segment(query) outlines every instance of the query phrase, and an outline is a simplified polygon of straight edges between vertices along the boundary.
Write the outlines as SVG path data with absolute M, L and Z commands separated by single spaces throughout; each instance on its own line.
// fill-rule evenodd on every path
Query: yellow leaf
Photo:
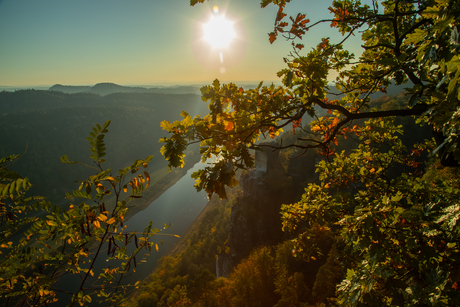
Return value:
M 98 217 L 99 220 L 103 222 L 107 220 L 107 216 L 102 214 L 101 213 Z
M 115 222 L 116 221 L 114 217 L 110 218 L 110 219 L 105 222 L 110 225 L 111 224 Z
M 69 209 L 73 209 L 74 207 L 74 205 L 72 203 L 69 208 Z
M 69 238 L 67 241 L 68 244 L 71 244 L 72 240 Z
M 155 248 L 158 253 L 159 249 L 158 244 L 155 244 Z
M 145 179 L 140 175 L 138 175 L 139 184 L 143 184 L 145 181 Z
M 113 181 L 115 180 L 115 178 L 110 176 L 106 178 L 106 180 Z
M 96 229 L 100 227 L 101 227 L 99 221 L 98 220 L 94 220 L 93 223 L 93 224 Z
M 142 164 L 144 168 L 147 168 L 148 166 L 148 164 L 144 162 L 143 164 Z
M 129 191 L 128 190 L 126 186 L 123 188 L 123 190 L 125 193 Z
M 372 168 L 370 171 L 370 173 L 374 173 L 375 172 L 375 168 Z
M 55 222 L 48 220 L 45 222 L 50 226 L 57 226 L 57 224 Z
M 317 125 L 316 125 L 312 127 L 311 128 L 312 131 L 316 132 L 322 129 L 321 128 L 321 127 Z

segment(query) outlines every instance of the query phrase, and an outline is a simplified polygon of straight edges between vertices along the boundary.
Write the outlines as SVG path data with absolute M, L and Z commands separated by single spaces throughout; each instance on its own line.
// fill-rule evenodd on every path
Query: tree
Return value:
M 32 306 L 43 306 L 57 301 L 58 294 L 62 294 L 66 303 L 70 306 L 77 304 L 82 306 L 90 302 L 97 296 L 97 300 L 118 303 L 124 300 L 123 295 L 128 289 L 136 288 L 139 283 L 125 285 L 122 281 L 126 274 L 135 270 L 142 249 L 150 251 L 152 247 L 158 249 L 158 245 L 149 239 L 159 231 L 150 224 L 142 232 L 126 232 L 123 222 L 128 210 L 127 204 L 132 199 L 141 197 L 142 192 L 149 184 L 150 178 L 148 173 L 137 174 L 142 167 L 146 168 L 152 156 L 134 161 L 132 165 L 115 172 L 109 169 L 104 169 L 106 151 L 104 139 L 111 121 L 107 121 L 103 126 L 97 125 L 92 130 L 88 138 L 93 166 L 69 160 L 67 156 L 61 157 L 61 162 L 68 164 L 81 164 L 93 170 L 95 174 L 80 182 L 79 189 L 66 194 L 72 203 L 68 209 L 55 205 L 38 196 L 26 197 L 27 190 L 32 186 L 27 177 L 23 178 L 18 174 L 9 170 L 8 166 L 20 157 L 10 156 L 0 160 L 0 254 L 0 285 L 1 301 L 4 306 L 11 306 L 16 304 Z M 57 286 L 56 282 L 65 275 L 74 275 L 80 277 L 70 290 Z M 95 267 L 96 261 L 103 257 L 107 258 L 107 265 L 100 270 Z M 128 252 L 127 245 L 135 245 L 133 252 Z M 83 199 L 82 203 L 76 204 L 77 199 Z
M 349 155 L 338 153 L 330 163 L 323 161 L 316 166 L 322 183 L 308 185 L 302 198 L 298 203 L 282 206 L 284 231 L 299 233 L 294 240 L 296 245 L 295 252 L 301 256 L 319 257 L 319 250 L 314 247 L 326 237 L 335 237 L 341 251 L 337 257 L 341 267 L 348 273 L 338 285 L 337 292 L 340 304 L 347 305 L 457 305 L 460 298 L 457 288 L 457 269 L 459 265 L 457 244 L 459 228 L 457 222 L 459 191 L 458 174 L 448 179 L 429 181 L 415 169 L 392 178 L 388 175 L 394 168 L 401 169 L 408 165 L 412 168 L 417 151 L 405 154 L 406 148 L 394 133 L 401 132 L 401 127 L 395 127 L 390 119 L 380 121 L 370 120 L 360 132 L 363 143 Z
M 337 248 L 337 260 L 345 273 L 336 287 L 337 302 L 342 305 L 411 305 L 434 306 L 459 305 L 458 245 L 460 228 L 457 222 L 460 217 L 458 171 L 450 171 L 451 176 L 442 176 L 435 169 L 439 160 L 445 165 L 458 165 L 460 154 L 458 143 L 460 86 L 459 53 L 460 2 L 452 0 L 373 1 L 370 6 L 357 1 L 333 1 L 330 10 L 333 18 L 311 22 L 301 13 L 286 20 L 285 8 L 289 0 L 263 0 L 260 6 L 265 7 L 271 3 L 279 7 L 273 31 L 268 35 L 271 43 L 281 36 L 292 42 L 293 51 L 285 60 L 287 67 L 278 73 L 284 86 L 261 86 L 247 90 L 232 84 L 221 84 L 218 80 L 201 89 L 203 101 L 209 102 L 210 113 L 205 116 L 192 118 L 183 112 L 184 119 L 173 123 L 163 122 L 162 127 L 173 135 L 160 141 L 165 143 L 162 152 L 171 167 L 182 167 L 185 147 L 192 143 L 200 143 L 203 162 L 213 155 L 220 156 L 216 163 L 193 174 L 197 189 L 226 198 L 225 186 L 236 186 L 235 171 L 255 166 L 249 150 L 266 148 L 279 149 L 294 147 L 303 151 L 317 150 L 325 157 L 317 166 L 321 183 L 308 185 L 300 202 L 282 207 L 283 229 L 294 236 L 294 254 L 305 259 L 315 259 L 321 256 L 318 244 L 326 237 L 334 241 Z M 419 123 L 429 123 L 437 137 L 437 144 L 430 140 L 408 149 L 397 135 L 405 132 L 394 121 L 394 117 L 415 116 Z M 406 86 L 406 101 L 401 109 L 371 109 L 369 103 L 372 94 L 386 91 L 391 83 Z M 308 30 L 321 23 L 328 23 L 344 36 L 338 43 L 324 37 L 313 50 L 304 53 L 302 41 Z M 297 142 L 284 145 L 280 139 L 277 146 L 257 143 L 262 137 L 274 138 L 286 127 L 307 132 L 312 137 L 298 137 Z M 363 53 L 358 57 L 343 49 L 343 42 L 361 32 Z M 338 141 L 350 137 L 358 138 L 358 148 L 348 153 L 335 151 Z M 419 158 L 422 152 L 430 152 L 431 157 L 439 156 L 428 165 L 430 172 L 424 174 Z M 332 71 L 338 75 L 332 86 L 326 78 Z M 300 122 L 312 117 L 309 131 Z M 327 115 L 319 116 L 318 107 L 327 111 Z M 205 0 L 191 0 L 192 5 Z M 325 294 L 317 293 L 324 301 Z
M 271 249 L 263 247 L 253 251 L 250 256 L 242 261 L 234 270 L 226 281 L 226 287 L 230 294 L 231 298 L 231 306 L 273 306 L 279 299 L 277 294 L 275 294 L 275 286 L 274 281 L 276 277 L 275 259 L 271 255 Z
M 460 76 L 458 52 L 460 45 L 458 40 L 459 8 L 457 1 L 450 0 L 438 1 L 372 1 L 372 6 L 362 5 L 360 1 L 334 1 L 330 8 L 333 18 L 312 23 L 301 13 L 286 22 L 284 8 L 289 1 L 263 0 L 261 6 L 265 7 L 271 3 L 278 5 L 279 10 L 275 20 L 275 29 L 269 36 L 271 43 L 281 35 L 292 41 L 293 51 L 285 61 L 288 66 L 277 74 L 283 78 L 283 86 L 259 86 L 254 89 L 245 90 L 232 83 L 223 85 L 216 79 L 211 86 L 202 87 L 202 99 L 209 103 L 210 112 L 207 116 L 191 118 L 185 111 L 181 114 L 185 119 L 173 123 L 163 122 L 161 127 L 173 135 L 160 140 L 165 143 L 161 152 L 169 162 L 169 167 L 182 167 L 184 152 L 188 144 L 200 143 L 203 160 L 213 155 L 218 155 L 223 158 L 212 167 L 208 167 L 194 174 L 197 189 L 204 189 L 210 194 L 216 193 L 225 198 L 224 186 L 234 186 L 236 182 L 234 178 L 236 169 L 253 167 L 254 161 L 248 150 L 260 148 L 256 141 L 267 136 L 274 138 L 283 128 L 302 129 L 301 121 L 308 114 L 314 119 L 311 125 L 311 138 L 299 138 L 296 144 L 274 146 L 278 148 L 296 147 L 305 151 L 312 148 L 320 149 L 324 154 L 332 154 L 331 144 L 337 143 L 337 136 L 353 133 L 353 122 L 362 119 L 396 116 L 419 116 L 420 120 L 426 121 L 437 131 L 442 132 L 443 138 L 436 150 L 459 159 L 457 130 L 459 125 L 458 114 L 458 98 L 460 91 L 458 80 Z M 371 93 L 385 92 L 391 81 L 398 85 L 407 84 L 407 101 L 405 107 L 401 109 L 378 111 L 368 109 Z M 328 23 L 344 36 L 340 42 L 334 43 L 328 38 L 324 38 L 316 47 L 305 55 L 302 54 L 303 44 L 299 43 L 309 29 L 320 23 Z M 343 49 L 343 44 L 350 36 L 358 34 L 361 30 L 364 52 L 358 57 Z M 316 105 L 328 111 L 328 116 L 316 117 Z M 327 82 L 327 77 L 332 72 L 338 73 L 333 87 Z M 191 0 L 192 5 L 205 0 Z

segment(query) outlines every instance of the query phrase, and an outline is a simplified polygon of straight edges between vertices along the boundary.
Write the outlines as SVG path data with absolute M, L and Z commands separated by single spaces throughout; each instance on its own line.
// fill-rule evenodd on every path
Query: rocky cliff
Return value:
M 244 258 L 248 256 L 253 249 L 259 246 L 275 245 L 283 240 L 284 235 L 281 229 L 280 208 L 282 204 L 293 202 L 292 195 L 287 187 L 288 176 L 281 164 L 279 157 L 279 152 L 266 147 L 264 151 L 260 151 L 256 152 L 256 168 L 250 170 L 245 173 L 240 180 L 240 185 L 243 191 L 232 208 L 230 230 L 227 253 L 222 253 L 219 257 L 217 264 L 217 271 L 219 276 L 228 276 L 236 265 Z

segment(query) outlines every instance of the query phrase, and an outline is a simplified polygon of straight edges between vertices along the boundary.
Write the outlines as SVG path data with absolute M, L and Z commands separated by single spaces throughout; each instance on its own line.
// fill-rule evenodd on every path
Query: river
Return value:
M 203 163 L 199 162 L 188 171 L 177 183 L 166 191 L 158 198 L 149 205 L 149 207 L 130 218 L 127 223 L 129 232 L 138 231 L 142 231 L 152 221 L 154 228 L 163 229 L 165 223 L 172 226 L 162 231 L 164 233 L 182 236 L 191 224 L 204 208 L 208 201 L 205 191 L 197 192 L 193 186 L 195 183 L 191 176 L 192 173 L 203 167 Z M 147 262 L 140 265 L 139 270 L 144 271 L 137 276 L 134 280 L 143 279 L 157 266 L 157 260 L 162 256 L 168 253 L 179 239 L 178 237 L 166 236 L 160 233 L 153 241 L 158 243 L 163 240 L 163 245 L 159 245 L 160 249 L 158 252 L 152 250 Z

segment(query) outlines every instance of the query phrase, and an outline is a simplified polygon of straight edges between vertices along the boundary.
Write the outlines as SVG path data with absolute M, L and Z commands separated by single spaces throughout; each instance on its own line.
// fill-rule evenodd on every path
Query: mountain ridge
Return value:
M 96 84 L 92 86 L 79 86 L 56 84 L 49 88 L 50 91 L 56 91 L 70 94 L 79 93 L 89 93 L 98 94 L 102 96 L 117 93 L 152 93 L 175 94 L 200 94 L 200 86 L 189 85 L 162 87 L 154 87 L 150 88 L 134 86 L 124 86 L 120 85 L 110 82 L 102 82 Z

